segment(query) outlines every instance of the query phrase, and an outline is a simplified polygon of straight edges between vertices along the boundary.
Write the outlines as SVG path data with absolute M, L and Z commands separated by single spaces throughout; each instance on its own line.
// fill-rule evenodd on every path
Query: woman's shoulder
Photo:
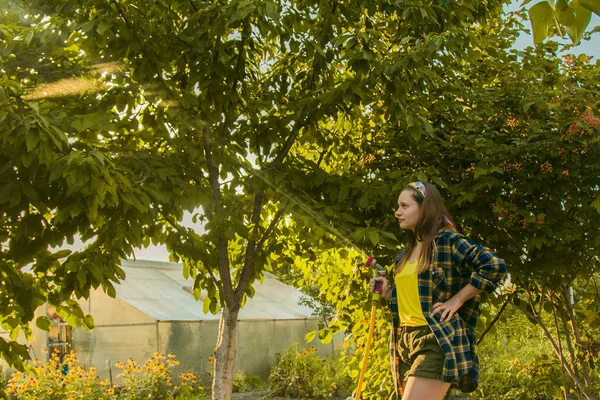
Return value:
M 441 228 L 438 232 L 436 236 L 436 242 L 445 241 L 453 241 L 463 239 L 467 239 L 466 236 L 460 233 L 450 229 L 446 228 Z

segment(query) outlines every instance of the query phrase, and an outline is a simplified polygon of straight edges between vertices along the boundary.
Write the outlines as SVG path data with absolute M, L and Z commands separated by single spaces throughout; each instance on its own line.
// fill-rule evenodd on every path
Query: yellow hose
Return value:
M 376 309 L 375 300 L 372 306 L 371 313 L 370 322 L 367 340 L 364 356 L 363 363 L 360 374 L 359 379 L 355 400 L 360 400 L 360 396 L 362 391 L 362 386 L 366 370 L 372 337 L 375 323 Z

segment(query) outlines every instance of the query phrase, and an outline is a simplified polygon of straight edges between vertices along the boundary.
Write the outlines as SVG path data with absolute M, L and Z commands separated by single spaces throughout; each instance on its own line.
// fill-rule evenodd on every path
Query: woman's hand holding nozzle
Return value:
M 390 290 L 389 284 L 386 278 L 382 276 L 377 276 L 379 277 L 372 278 L 370 282 L 370 292 L 377 293 L 381 295 L 385 300 L 391 301 L 392 297 L 391 288 Z
M 374 268 L 374 278 L 370 282 L 370 290 L 371 292 L 379 294 L 384 298 L 389 301 L 391 300 L 391 291 L 387 280 L 385 277 L 386 271 L 382 266 L 378 264 L 376 260 L 372 256 L 367 259 L 365 263 L 366 267 Z

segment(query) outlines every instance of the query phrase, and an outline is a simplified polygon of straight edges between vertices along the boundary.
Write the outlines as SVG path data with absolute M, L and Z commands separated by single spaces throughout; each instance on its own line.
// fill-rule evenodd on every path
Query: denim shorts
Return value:
M 400 326 L 396 332 L 396 349 L 399 356 L 398 375 L 401 381 L 404 382 L 411 376 L 442 380 L 445 355 L 434 334 L 428 326 L 413 327 L 407 326 Z

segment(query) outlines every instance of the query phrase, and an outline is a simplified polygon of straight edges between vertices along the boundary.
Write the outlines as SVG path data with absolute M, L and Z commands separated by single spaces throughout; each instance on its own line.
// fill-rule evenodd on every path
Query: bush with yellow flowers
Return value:
M 131 359 L 125 363 L 118 362 L 116 366 L 124 371 L 117 376 L 123 379 L 123 386 L 119 394 L 118 399 L 130 400 L 143 399 L 163 400 L 180 399 L 199 399 L 203 398 L 203 386 L 197 382 L 196 376 L 192 373 L 184 373 L 180 374 L 181 382 L 179 386 L 175 386 L 172 380 L 173 368 L 179 364 L 172 353 L 167 356 L 154 353 L 153 357 L 147 361 L 141 366 Z
M 54 352 L 48 364 L 40 365 L 38 360 L 34 361 L 34 366 L 29 368 L 26 372 L 15 372 L 8 382 L 6 390 L 9 395 L 14 396 L 20 400 L 48 400 L 63 399 L 94 400 L 105 399 L 110 400 L 115 399 L 113 390 L 106 381 L 99 380 L 93 367 L 86 371 L 83 367 L 78 365 L 74 352 L 65 355 L 61 361 L 58 352 Z
M 175 356 L 171 354 L 166 356 L 155 353 L 153 357 L 140 366 L 135 361 L 119 362 L 115 365 L 123 371 L 118 375 L 124 384 L 111 387 L 106 380 L 101 381 L 96 374 L 96 369 L 92 367 L 86 371 L 83 367 L 78 365 L 74 352 L 65 355 L 62 359 L 57 352 L 53 354 L 49 362 L 42 366 L 38 360 L 24 372 L 15 372 L 10 379 L 6 387 L 6 392 L 11 396 L 23 400 L 138 400 L 142 399 L 165 400 L 200 400 L 209 397 L 193 373 L 183 373 L 179 375 L 180 381 L 179 387 L 174 385 L 172 380 L 173 368 L 180 363 L 174 360 Z M 0 392 L 1 399 L 4 392 Z
M 179 374 L 180 382 L 179 386 L 177 386 L 176 397 L 177 400 L 197 400 L 206 399 L 210 398 L 210 394 L 204 391 L 204 386 L 199 382 L 197 377 L 194 373 L 186 372 Z

